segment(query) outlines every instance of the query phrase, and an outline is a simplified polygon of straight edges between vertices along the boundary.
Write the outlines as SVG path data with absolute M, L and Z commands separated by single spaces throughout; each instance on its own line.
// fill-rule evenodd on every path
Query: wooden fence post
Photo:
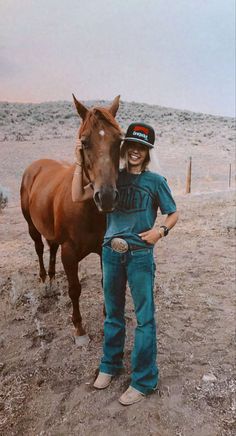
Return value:
M 228 184 L 229 189 L 231 186 L 231 162 L 229 165 L 229 171 Z
M 189 160 L 187 172 L 186 183 L 186 194 L 192 193 L 191 192 L 191 185 L 192 169 L 192 157 L 190 157 Z

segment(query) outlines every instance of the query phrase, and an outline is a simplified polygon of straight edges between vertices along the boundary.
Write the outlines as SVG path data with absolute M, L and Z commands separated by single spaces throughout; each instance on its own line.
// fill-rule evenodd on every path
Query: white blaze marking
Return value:
M 105 131 L 104 130 L 100 130 L 99 133 L 99 135 L 103 137 L 104 135 L 105 137 Z

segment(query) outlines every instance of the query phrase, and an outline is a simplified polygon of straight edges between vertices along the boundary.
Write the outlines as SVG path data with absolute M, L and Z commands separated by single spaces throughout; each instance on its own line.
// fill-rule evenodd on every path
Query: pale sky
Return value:
M 234 0 L 0 0 L 0 101 L 38 102 L 60 100 L 71 100 L 72 91 L 80 100 L 110 100 L 119 93 L 123 101 L 133 101 L 222 115 L 234 116 L 235 88 L 234 84 L 235 62 L 235 43 Z

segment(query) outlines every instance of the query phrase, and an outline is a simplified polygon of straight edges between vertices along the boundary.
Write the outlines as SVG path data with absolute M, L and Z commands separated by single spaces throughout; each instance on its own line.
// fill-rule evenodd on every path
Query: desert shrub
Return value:
M 6 191 L 3 187 L 0 186 L 0 211 L 6 207 L 8 203 L 8 197 Z
M 65 119 L 68 119 L 77 117 L 77 114 L 72 112 L 70 113 L 69 113 L 65 115 L 64 116 Z

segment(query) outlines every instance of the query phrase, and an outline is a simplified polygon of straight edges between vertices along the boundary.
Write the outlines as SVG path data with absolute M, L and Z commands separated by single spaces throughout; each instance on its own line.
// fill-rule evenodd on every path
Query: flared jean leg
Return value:
M 155 312 L 153 289 L 154 284 L 155 268 L 152 249 L 144 255 L 142 251 L 135 253 L 129 257 L 128 268 L 128 279 L 134 304 L 137 323 L 135 334 L 134 346 L 131 357 L 132 372 L 131 381 L 131 386 L 145 394 L 151 393 L 156 387 L 158 380 L 158 370 L 156 361 L 157 353 L 156 333 Z
M 100 371 L 103 372 L 114 375 L 118 373 L 123 367 L 123 354 L 125 339 L 125 324 L 124 309 L 125 305 L 126 273 L 124 258 L 122 254 L 114 252 L 110 247 L 104 247 L 102 256 L 103 264 L 103 282 L 106 316 L 104 324 L 104 332 L 103 355 L 100 366 Z

